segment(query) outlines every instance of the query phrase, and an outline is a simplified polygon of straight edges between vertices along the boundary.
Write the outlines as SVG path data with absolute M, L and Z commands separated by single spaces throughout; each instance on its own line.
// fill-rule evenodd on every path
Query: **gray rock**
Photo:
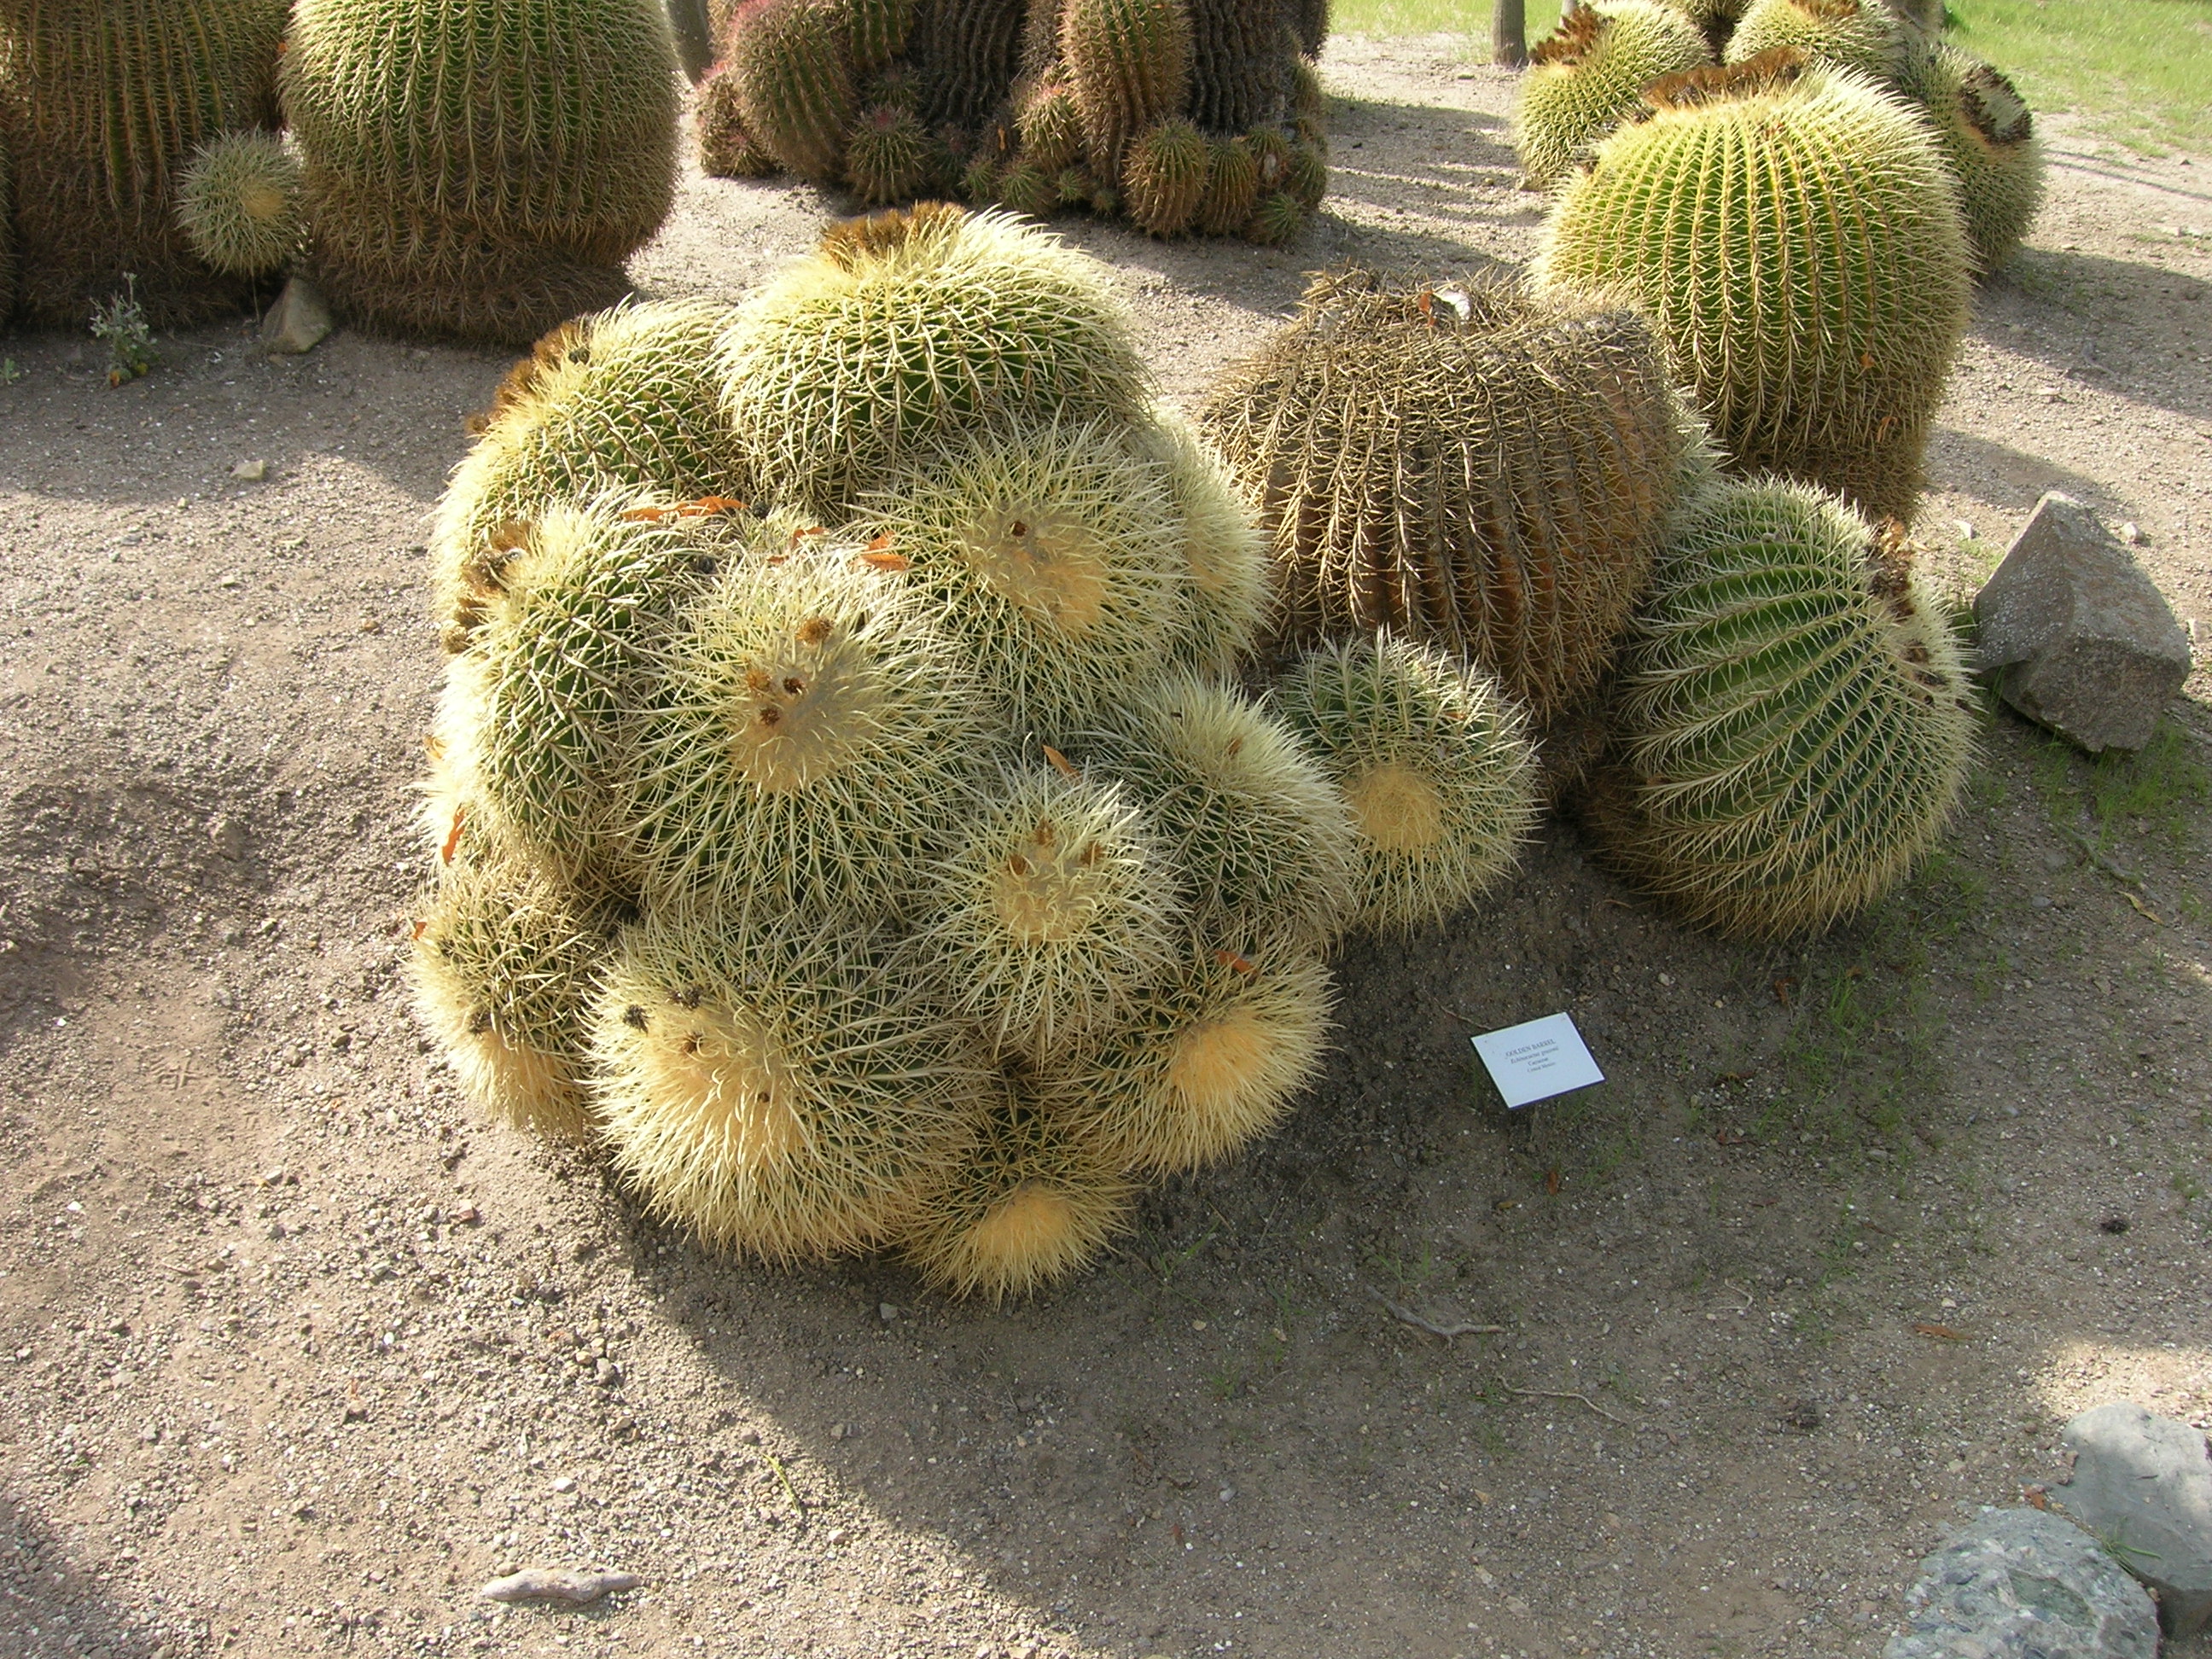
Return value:
M 289 279 L 277 301 L 264 318 L 259 336 L 262 347 L 270 355 L 301 355 L 310 350 L 331 332 L 334 325 L 331 313 L 317 286 L 307 277 L 295 276 Z
M 1986 1512 L 1922 1563 L 1922 1577 L 1910 1593 L 1908 1627 L 1888 1641 L 1883 1659 L 2155 1659 L 2159 1638 L 2156 1612 L 2148 1594 L 2120 1569 L 2094 1538 L 2058 1515 L 2025 1507 Z
M 1981 667 L 2002 698 L 2022 714 L 2093 751 L 2143 747 L 2166 704 L 2178 693 L 2191 668 L 2190 644 L 2154 582 L 2087 507 L 2059 492 L 2048 492 L 2009 548 L 2002 563 L 1973 601 Z
M 2063 1439 L 2077 1455 L 2069 1483 L 2051 1492 L 2069 1516 L 2103 1540 L 2124 1567 L 2150 1588 L 2159 1602 L 2161 1624 L 2171 1637 L 2189 1636 L 2212 1620 L 2212 1455 L 2203 1433 L 2186 1424 L 2157 1415 L 2132 1402 L 2114 1402 L 2082 1413 L 2066 1425 Z

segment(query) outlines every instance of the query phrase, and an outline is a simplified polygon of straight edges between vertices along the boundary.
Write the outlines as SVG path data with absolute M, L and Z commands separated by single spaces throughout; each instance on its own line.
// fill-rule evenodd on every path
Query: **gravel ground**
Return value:
M 1341 1046 L 1291 1123 L 1242 1164 L 1156 1194 L 1116 1258 L 1060 1293 L 1001 1312 L 941 1302 L 890 1262 L 784 1275 L 719 1261 L 639 1219 L 589 1164 L 483 1123 L 464 1106 L 407 1012 L 402 963 L 422 868 L 410 811 L 439 662 L 424 614 L 425 517 L 503 362 L 337 335 L 303 361 L 264 362 L 236 326 L 169 337 L 149 379 L 111 391 L 89 341 L 17 337 L 0 398 L 0 1649 L 26 1657 L 350 1652 L 790 1655 L 1873 1655 L 1944 1523 L 2058 1474 L 2057 1425 L 2112 1397 L 2212 1425 L 2212 896 L 2203 831 L 2212 681 L 2201 669 L 2150 763 L 2100 773 L 2011 719 L 1991 719 L 1967 817 L 1923 876 L 1856 927 L 1808 947 L 1748 948 L 1685 932 L 1595 867 L 1571 824 L 1549 823 L 1508 888 L 1449 930 L 1346 953 Z M 2182 617 L 2212 619 L 2212 165 L 2105 150 L 2053 122 L 2051 204 L 2014 269 L 1985 291 L 1935 448 L 1923 533 L 1961 584 L 1978 580 L 2049 486 L 2141 527 L 2143 558 Z M 1443 41 L 1334 46 L 1338 196 L 1292 247 L 1153 243 L 1084 222 L 1066 228 L 1120 272 L 1166 391 L 1188 399 L 1291 305 L 1308 270 L 1347 256 L 1437 269 L 1526 258 L 1540 216 L 1501 139 L 1510 80 L 1455 64 Z M 696 179 L 635 274 L 647 293 L 737 295 L 843 205 L 809 192 Z M 1587 1095 L 1508 1117 L 1472 1070 L 1468 1035 L 1565 1007 L 1611 1079 Z M 526 1565 L 611 1567 L 645 1583 L 586 1612 L 499 1609 L 476 1586 Z M 1391 1307 L 1503 1331 L 1439 1339 Z

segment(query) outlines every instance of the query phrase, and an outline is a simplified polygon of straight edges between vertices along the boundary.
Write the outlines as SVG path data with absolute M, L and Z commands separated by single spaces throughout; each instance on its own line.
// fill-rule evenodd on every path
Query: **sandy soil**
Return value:
M 1154 1197 L 1118 1258 L 1058 1296 L 1000 1312 L 936 1300 L 891 1264 L 787 1276 L 730 1265 L 639 1221 L 589 1167 L 473 1118 L 410 1022 L 400 969 L 421 864 L 409 810 L 438 664 L 422 599 L 424 517 L 502 362 L 337 336 L 305 361 L 267 362 L 236 326 L 167 339 L 151 378 L 110 391 L 88 341 L 19 337 L 0 396 L 0 1650 L 27 1657 L 354 1652 L 1329 1656 L 1874 1654 L 1944 1523 L 2058 1474 L 2055 1429 L 2074 1410 L 2115 1396 L 2212 1424 L 2212 891 L 2196 805 L 2137 800 L 2109 815 L 2111 875 L 2081 853 L 2091 772 L 2017 721 L 1993 720 L 1968 818 L 1927 874 L 1855 929 L 1803 949 L 1750 950 L 1685 932 L 1593 867 L 1571 826 L 1548 825 L 1511 886 L 1447 933 L 1346 954 L 1343 1036 L 1323 1084 L 1259 1156 Z M 2110 154 L 2055 125 L 2052 203 L 2014 270 L 1986 291 L 1937 442 L 1924 529 L 1963 580 L 1983 568 L 2050 485 L 2131 522 L 2179 614 L 2212 620 L 2212 165 Z M 1188 398 L 1294 300 L 1304 270 L 1346 256 L 1432 267 L 1526 257 L 1540 217 L 1500 138 L 1510 82 L 1429 42 L 1334 48 L 1339 194 L 1302 242 L 1276 253 L 1068 227 L 1121 273 L 1166 389 Z M 807 193 L 696 179 L 636 275 L 647 292 L 738 295 L 840 205 Z M 1508 1118 L 1470 1069 L 1469 1034 L 1567 1007 L 1612 1079 L 1589 1095 Z M 586 1613 L 497 1610 L 474 1593 L 495 1572 L 532 1563 L 619 1567 L 646 1584 Z M 2165 776 L 2212 762 L 2212 678 L 2197 674 Z M 1398 1319 L 1384 1306 L 1503 1330 L 1443 1340 Z

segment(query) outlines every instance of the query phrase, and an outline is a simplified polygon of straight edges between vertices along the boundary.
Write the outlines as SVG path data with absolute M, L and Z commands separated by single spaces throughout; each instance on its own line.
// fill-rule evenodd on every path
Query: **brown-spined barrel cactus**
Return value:
M 1613 718 L 1616 752 L 1589 793 L 1591 818 L 1608 854 L 1628 874 L 1699 922 L 1736 933 L 1775 937 L 1817 931 L 1856 912 L 1903 878 L 1936 839 L 1962 790 L 1974 739 L 1970 691 L 1946 622 L 1910 568 L 1910 549 L 1832 498 L 1799 484 L 1717 483 L 1697 498 L 1666 555 L 1626 662 Z
M 761 914 L 744 919 L 675 904 L 627 931 L 589 1018 L 596 1111 L 616 1165 L 653 1212 L 713 1243 L 772 1261 L 816 1261 L 890 1241 L 920 1219 L 921 1198 L 971 1152 L 973 1107 L 1001 1083 L 915 975 L 865 936 Z
M 1519 713 L 1484 674 L 1425 647 L 1379 635 L 1372 639 L 1322 647 L 1307 654 L 1273 687 L 1272 702 L 1346 798 L 1357 833 L 1362 875 L 1352 926 L 1379 932 L 1401 932 L 1443 920 L 1462 908 L 1507 871 L 1534 817 L 1535 762 Z
M 1081 119 L 1092 170 L 1103 179 L 1119 179 L 1126 148 L 1146 129 L 1183 112 L 1188 84 L 1190 19 L 1184 0 L 1066 0 L 1061 20 L 1061 51 Z
M 340 311 L 372 329 L 524 345 L 568 316 L 611 303 L 627 289 L 620 263 L 655 233 L 672 205 L 676 171 L 677 65 L 667 14 L 654 0 L 299 0 L 281 76 L 285 115 L 301 154 L 314 270 Z
M 1056 72 L 1039 82 L 1025 97 L 1017 116 L 1022 156 L 1042 169 L 1056 173 L 1081 162 L 1085 155 L 1082 120 L 1073 88 Z
M 1212 143 L 1208 182 L 1194 220 L 1196 228 L 1208 236 L 1237 234 L 1249 222 L 1260 197 L 1259 158 L 1243 136 L 1216 138 Z
M 1281 0 L 1188 0 L 1189 23 L 1188 114 L 1199 125 L 1211 131 L 1233 132 L 1289 118 L 1295 88 L 1293 70 L 1301 47 L 1296 7 Z
M 929 863 L 958 837 L 986 736 L 982 699 L 915 584 L 853 545 L 820 545 L 815 537 L 792 553 L 728 563 L 662 652 L 663 682 L 629 726 L 629 834 L 649 899 L 696 892 L 742 930 L 757 918 L 803 911 L 835 933 L 915 909 Z
M 526 538 L 530 523 L 554 504 L 617 492 L 678 504 L 716 498 L 727 504 L 750 503 L 752 495 L 720 410 L 721 343 L 732 313 L 726 307 L 696 299 L 626 305 L 554 330 L 508 374 L 483 422 L 482 436 L 456 471 L 437 508 L 430 540 L 434 614 L 448 652 L 463 650 L 501 586 L 500 568 Z
M 744 459 L 778 504 L 804 501 L 825 515 L 842 512 L 856 489 L 884 481 L 893 471 L 981 424 L 1133 414 L 1145 404 L 1146 379 L 1124 312 L 1095 261 L 1009 215 L 926 204 L 832 227 L 816 255 L 784 272 L 743 307 L 729 336 L 725 404 Z
M 14 157 L 13 227 L 19 264 L 17 319 L 34 325 L 82 327 L 92 306 L 125 290 L 125 274 L 149 319 L 158 325 L 192 324 L 239 308 L 252 294 L 251 280 L 210 267 L 196 255 L 174 212 L 176 188 L 198 146 L 222 133 L 273 129 L 278 52 L 288 9 L 281 0 L 0 0 L 0 147 Z
M 1535 186 L 1551 186 L 1585 161 L 1615 127 L 1643 108 L 1641 93 L 1653 80 L 1704 64 L 1710 58 L 1703 34 L 1685 13 L 1655 0 L 1600 0 L 1567 13 L 1555 33 L 1535 47 L 1518 91 L 1512 122 L 1512 141 L 1527 180 Z
M 1607 302 L 1475 283 L 1424 285 L 1356 270 L 1326 274 L 1310 287 L 1298 316 L 1255 356 L 1230 371 L 1200 418 L 1255 503 L 1272 537 L 1285 643 L 1366 637 L 1382 626 L 1480 660 L 1540 718 L 1596 683 L 1644 582 L 1666 515 L 1675 500 L 1689 427 L 1650 329 L 1635 313 Z
M 1922 86 L 1918 88 L 1946 158 L 1958 181 L 1968 242 L 1977 271 L 1993 272 L 2014 252 L 2042 202 L 2045 164 L 2030 110 L 2006 76 L 1946 43 L 1932 50 Z
M 846 134 L 859 109 L 848 15 L 834 0 L 753 0 L 735 14 L 726 48 L 726 62 L 736 84 L 738 114 L 746 132 L 786 168 L 803 179 L 828 183 L 842 178 Z
M 1169 237 L 1179 234 L 1191 225 L 1210 181 L 1212 157 L 1207 140 L 1191 122 L 1179 119 L 1162 123 L 1141 133 L 1127 149 L 1123 173 L 1127 210 L 1133 222 L 1155 236 Z
M 1728 64 L 1740 64 L 1777 48 L 1794 48 L 1810 61 L 1858 72 L 1886 88 L 1896 90 L 1909 82 L 1927 48 L 1917 32 L 1885 0 L 1753 0 L 1731 34 L 1723 57 Z
M 1121 1171 L 1114 1147 L 1073 1114 L 1043 1109 L 1031 1087 L 1018 1080 L 997 1097 L 986 1097 L 971 1117 L 972 1147 L 925 1192 L 901 1249 L 932 1285 L 954 1295 L 988 1295 L 994 1303 L 1034 1293 L 1076 1273 L 1096 1259 L 1113 1235 L 1127 1226 L 1135 1188 Z
M 744 122 L 738 76 L 726 64 L 718 64 L 697 86 L 696 112 L 700 167 L 709 176 L 736 179 L 771 177 L 781 169 L 775 157 L 751 135 Z
M 476 1103 L 512 1124 L 565 1139 L 586 1139 L 591 1123 L 583 1090 L 585 1063 L 583 1016 L 610 945 L 604 919 L 572 889 L 482 824 L 461 820 L 441 850 L 447 853 L 437 890 L 415 933 L 412 968 L 416 1004 L 423 1021 L 445 1050 L 464 1090 Z
M 177 213 L 196 254 L 213 270 L 249 276 L 267 275 L 282 270 L 298 254 L 303 236 L 298 162 L 276 134 L 260 131 L 225 133 L 199 147 L 178 189 Z
M 1117 422 L 1100 421 L 1036 427 L 945 450 L 857 501 L 855 528 L 904 564 L 935 599 L 939 618 L 968 676 L 1012 732 L 1059 744 L 1109 715 L 1131 685 L 1161 669 L 1185 621 L 1185 533 L 1164 467 L 1129 451 Z
M 1712 422 L 1715 440 L 1743 473 L 1775 470 L 1832 488 L 1874 514 L 1910 519 L 1918 490 L 1927 434 L 1964 330 L 1969 262 L 1954 182 L 1923 119 L 1860 76 L 1810 66 L 1786 50 L 1735 68 L 1695 70 L 1650 88 L 1650 118 L 1617 131 L 1555 201 L 1535 272 L 1540 292 L 1605 290 L 1632 297 L 1654 320 L 1672 365 Z

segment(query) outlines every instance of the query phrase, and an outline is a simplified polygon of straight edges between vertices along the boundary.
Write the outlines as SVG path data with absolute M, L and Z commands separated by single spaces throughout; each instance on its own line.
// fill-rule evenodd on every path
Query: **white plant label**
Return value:
M 1473 1044 L 1509 1109 L 1516 1109 L 1605 1080 L 1569 1014 L 1562 1012 L 1473 1037 Z

